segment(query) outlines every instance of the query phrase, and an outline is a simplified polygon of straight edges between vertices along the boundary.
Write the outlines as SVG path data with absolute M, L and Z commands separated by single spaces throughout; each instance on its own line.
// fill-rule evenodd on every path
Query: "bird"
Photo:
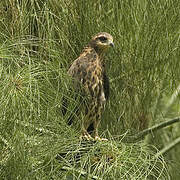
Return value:
M 81 133 L 80 138 L 87 140 L 98 140 L 102 141 L 108 139 L 100 138 L 98 132 L 98 128 L 101 120 L 102 114 L 104 111 L 106 102 L 109 98 L 109 79 L 106 73 L 106 65 L 104 55 L 105 57 L 106 52 L 110 47 L 114 47 L 113 38 L 109 33 L 105 32 L 101 32 L 92 37 L 92 38 L 88 44 L 83 49 L 80 55 L 71 65 L 68 71 L 68 74 L 73 80 L 74 89 L 84 97 L 85 97 L 85 102 L 81 103 L 83 107 L 81 108 L 76 108 L 75 113 L 79 115 L 80 120 L 80 114 L 83 115 L 81 119 Z M 67 111 L 67 101 L 64 101 L 62 112 L 64 116 Z M 73 124 L 73 118 L 70 118 L 69 124 Z

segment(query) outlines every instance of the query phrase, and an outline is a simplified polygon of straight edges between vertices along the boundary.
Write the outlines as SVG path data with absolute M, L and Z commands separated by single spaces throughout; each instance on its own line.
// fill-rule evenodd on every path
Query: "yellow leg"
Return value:
M 94 140 L 91 136 L 84 127 L 82 130 L 82 132 L 80 138 L 80 139 L 84 140 L 88 140 L 91 141 L 89 140 Z

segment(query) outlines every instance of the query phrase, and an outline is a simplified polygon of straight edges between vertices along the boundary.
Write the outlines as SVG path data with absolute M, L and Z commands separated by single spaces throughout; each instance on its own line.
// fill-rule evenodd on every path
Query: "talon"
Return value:
M 104 138 L 100 138 L 99 136 L 95 136 L 95 138 L 94 139 L 98 141 L 108 141 L 108 139 Z
M 93 138 L 92 138 L 90 134 L 87 132 L 83 132 L 81 136 L 80 137 L 81 140 L 87 140 L 90 141 L 95 139 Z

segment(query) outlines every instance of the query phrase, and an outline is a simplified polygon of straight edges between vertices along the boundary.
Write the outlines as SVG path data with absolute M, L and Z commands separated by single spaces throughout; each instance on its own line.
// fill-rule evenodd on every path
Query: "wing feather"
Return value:
M 103 89 L 104 87 L 104 92 L 106 100 L 110 99 L 109 98 L 110 92 L 110 88 L 109 79 L 105 72 L 103 74 L 103 83 L 104 81 L 103 86 L 104 86 Z

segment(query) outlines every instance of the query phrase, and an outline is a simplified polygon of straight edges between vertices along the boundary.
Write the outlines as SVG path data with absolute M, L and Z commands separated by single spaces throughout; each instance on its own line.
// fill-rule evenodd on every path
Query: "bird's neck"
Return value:
M 105 52 L 103 49 L 99 49 L 96 47 L 86 46 L 83 50 L 81 54 L 82 56 L 82 54 L 86 54 L 87 55 L 92 53 L 94 56 L 93 58 L 97 59 L 95 58 L 97 58 L 96 55 L 97 55 L 99 60 L 102 61 L 103 61 Z
M 103 72 L 105 72 L 105 65 L 104 56 L 104 52 L 96 51 L 95 48 L 88 46 L 84 48 L 80 56 L 84 57 L 82 56 L 84 56 L 88 57 L 88 55 L 91 60 L 89 61 L 96 61 L 101 67 Z
M 100 58 L 101 59 L 103 59 L 105 52 L 105 50 L 97 47 L 94 47 L 94 49 Z

